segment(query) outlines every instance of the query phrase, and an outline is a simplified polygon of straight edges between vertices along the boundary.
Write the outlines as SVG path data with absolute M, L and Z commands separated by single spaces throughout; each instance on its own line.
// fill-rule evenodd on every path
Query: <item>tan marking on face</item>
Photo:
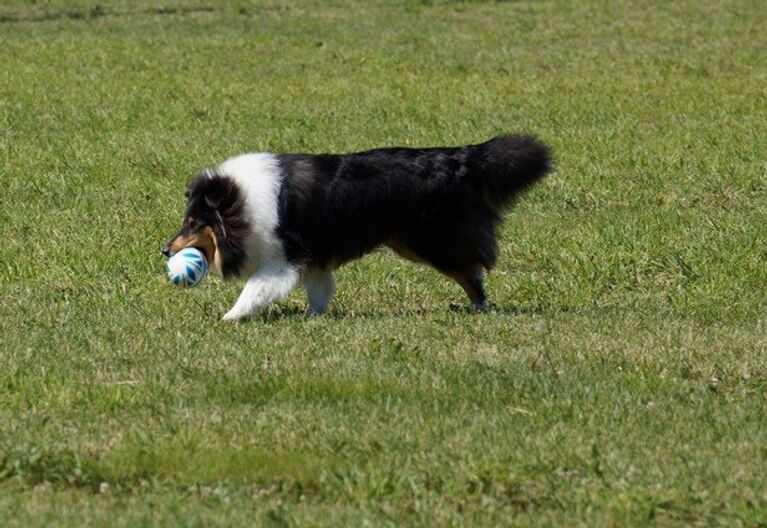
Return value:
M 214 245 L 214 249 L 212 261 L 212 267 L 217 271 L 219 275 L 223 275 L 222 268 L 223 270 L 223 262 L 221 253 L 218 249 L 217 238 L 214 231 L 210 227 L 206 228 L 212 231 L 210 235 Z
M 215 233 L 210 226 L 206 226 L 199 231 L 186 236 L 181 234 L 173 240 L 170 246 L 171 254 L 174 254 L 187 247 L 196 247 L 203 250 L 209 265 L 212 265 L 220 274 L 222 261 L 218 248 Z

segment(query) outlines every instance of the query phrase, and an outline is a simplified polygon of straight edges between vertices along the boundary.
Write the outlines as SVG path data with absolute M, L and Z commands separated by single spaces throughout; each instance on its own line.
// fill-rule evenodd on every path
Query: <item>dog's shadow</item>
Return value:
M 377 320 L 418 316 L 436 315 L 449 313 L 480 317 L 497 315 L 506 316 L 540 316 L 553 310 L 542 306 L 526 306 L 520 305 L 500 306 L 491 303 L 485 311 L 479 311 L 468 305 L 452 303 L 444 308 L 405 308 L 362 310 L 352 310 L 341 307 L 332 307 L 324 315 L 310 315 L 304 307 L 297 305 L 289 305 L 283 306 L 277 305 L 271 306 L 261 313 L 252 317 L 251 320 L 267 323 L 275 323 L 283 321 L 301 319 L 306 321 L 317 319 L 344 320 L 354 319 L 367 320 Z M 554 311 L 563 312 L 571 311 L 570 307 L 561 307 Z

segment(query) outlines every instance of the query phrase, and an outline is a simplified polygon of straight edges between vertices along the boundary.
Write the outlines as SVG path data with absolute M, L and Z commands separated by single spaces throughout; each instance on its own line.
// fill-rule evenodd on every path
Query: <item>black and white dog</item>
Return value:
M 181 231 L 162 249 L 167 257 L 190 245 L 204 252 L 210 265 L 226 278 L 240 277 L 248 280 L 235 305 L 223 316 L 226 321 L 240 320 L 286 295 L 301 282 L 307 291 L 310 313 L 319 314 L 326 310 L 334 292 L 334 269 L 385 244 L 406 259 L 426 264 L 456 281 L 465 291 L 476 309 L 487 307 L 482 275 L 494 266 L 498 251 L 495 232 L 504 211 L 520 194 L 552 169 L 548 147 L 528 136 L 510 135 L 497 137 L 485 143 L 453 148 L 385 148 L 350 154 L 332 155 L 255 153 L 236 156 L 194 178 L 187 191 L 187 207 Z

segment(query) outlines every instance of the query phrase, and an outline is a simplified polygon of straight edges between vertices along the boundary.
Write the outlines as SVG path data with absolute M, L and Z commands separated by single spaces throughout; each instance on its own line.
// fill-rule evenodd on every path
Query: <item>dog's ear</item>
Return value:
M 218 190 L 217 180 L 218 178 L 210 169 L 206 169 L 191 178 L 187 185 L 186 195 L 187 199 L 193 198 L 196 203 L 201 203 L 208 207 L 215 209 L 219 207 L 222 198 Z
M 211 196 L 206 194 L 205 198 L 205 202 L 207 206 L 215 210 L 217 210 L 220 208 L 221 202 L 220 196 L 215 195 Z
M 214 211 L 218 211 L 224 214 L 239 205 L 240 195 L 236 184 L 229 178 L 208 169 L 197 176 L 189 187 L 191 194 L 191 200 L 201 205 Z
M 204 196 L 204 202 L 207 207 L 225 214 L 239 205 L 240 196 L 236 184 L 228 178 L 221 176 L 214 175 L 207 180 L 202 196 Z
M 227 208 L 227 187 L 221 184 L 220 178 L 217 182 L 211 179 L 205 187 L 203 196 L 205 204 L 212 209 L 217 210 Z

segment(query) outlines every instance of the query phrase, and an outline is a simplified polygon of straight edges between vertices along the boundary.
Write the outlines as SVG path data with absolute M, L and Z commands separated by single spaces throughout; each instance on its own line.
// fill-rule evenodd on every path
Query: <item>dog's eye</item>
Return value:
M 196 227 L 197 223 L 197 222 L 195 219 L 191 218 L 187 220 L 187 225 L 192 228 Z

